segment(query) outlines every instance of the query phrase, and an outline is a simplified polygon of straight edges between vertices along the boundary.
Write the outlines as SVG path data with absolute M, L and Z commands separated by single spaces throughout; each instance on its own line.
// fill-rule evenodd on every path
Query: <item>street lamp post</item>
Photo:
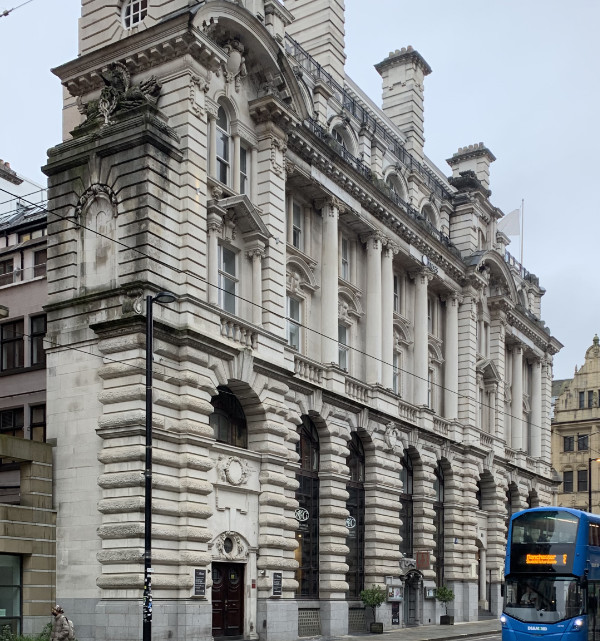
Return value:
M 588 512 L 592 513 L 592 467 L 591 462 L 600 462 L 600 457 L 598 458 L 589 458 L 588 461 Z
M 144 582 L 143 605 L 143 641 L 151 641 L 152 609 L 152 591 L 151 586 L 152 562 L 152 395 L 153 373 L 153 303 L 166 304 L 172 303 L 176 299 L 175 295 L 169 292 L 159 292 L 155 296 L 147 295 L 146 300 L 146 352 L 145 363 L 146 367 L 145 380 L 146 384 L 145 401 L 146 408 L 145 420 L 145 495 L 144 514 L 145 518 L 144 529 Z

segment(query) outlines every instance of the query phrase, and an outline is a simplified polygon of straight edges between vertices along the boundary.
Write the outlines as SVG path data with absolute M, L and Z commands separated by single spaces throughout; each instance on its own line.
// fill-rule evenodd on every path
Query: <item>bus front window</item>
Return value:
M 578 579 L 570 577 L 555 578 L 542 576 L 510 578 L 506 581 L 504 612 L 508 615 L 524 622 L 555 622 L 572 618 L 583 613 L 583 599 L 582 590 Z

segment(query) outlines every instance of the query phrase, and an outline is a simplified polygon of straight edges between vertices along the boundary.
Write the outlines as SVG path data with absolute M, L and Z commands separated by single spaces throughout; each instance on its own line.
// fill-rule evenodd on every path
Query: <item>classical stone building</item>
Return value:
M 585 355 L 585 361 L 581 368 L 576 367 L 573 379 L 563 381 L 555 403 L 552 421 L 552 458 L 553 466 L 561 477 L 562 483 L 558 488 L 557 505 L 592 511 L 596 513 L 600 512 L 600 463 L 594 459 L 600 459 L 600 410 L 599 406 L 600 384 L 600 342 L 597 334 Z
M 28 632 L 42 627 L 49 619 L 50 608 L 55 597 L 55 532 L 56 516 L 52 499 L 52 448 L 46 442 L 45 420 L 46 382 L 44 337 L 46 330 L 46 320 L 43 308 L 46 301 L 46 216 L 44 207 L 45 189 L 17 174 L 8 164 L 0 160 L 0 532 L 0 575 L 2 579 L 0 594 L 0 628 L 9 625 L 14 632 Z
M 48 434 L 54 438 L 58 513 L 57 596 L 78 622 L 78 639 L 140 639 L 144 580 L 145 358 L 145 298 L 168 290 L 178 297 L 171 305 L 154 304 L 152 581 L 154 638 L 206 639 L 230 636 L 278 641 L 364 630 L 365 615 L 359 595 L 363 586 L 387 585 L 393 598 L 377 612 L 386 627 L 434 623 L 441 612 L 432 589 L 443 582 L 457 593 L 450 609 L 458 621 L 476 619 L 479 607 L 498 613 L 508 512 L 551 501 L 550 406 L 553 355 L 561 347 L 542 322 L 540 282 L 506 253 L 507 237 L 496 230 L 503 213 L 490 202 L 489 169 L 494 156 L 482 143 L 461 148 L 448 159 L 453 175 L 448 179 L 424 157 L 423 86 L 430 67 L 412 47 L 395 51 L 376 66 L 384 81 L 381 110 L 344 73 L 344 3 L 305 0 L 85 1 L 82 8 L 79 57 L 54 70 L 67 90 L 64 142 L 51 149 L 45 169 L 50 185 L 48 336 Z

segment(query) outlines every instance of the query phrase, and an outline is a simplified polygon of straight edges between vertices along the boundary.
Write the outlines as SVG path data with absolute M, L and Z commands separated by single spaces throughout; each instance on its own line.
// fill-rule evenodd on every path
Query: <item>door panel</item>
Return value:
M 212 577 L 213 581 L 212 592 L 213 627 L 212 632 L 214 638 L 226 638 L 231 639 L 243 636 L 243 609 L 244 587 L 244 565 L 240 564 L 218 563 L 212 563 Z

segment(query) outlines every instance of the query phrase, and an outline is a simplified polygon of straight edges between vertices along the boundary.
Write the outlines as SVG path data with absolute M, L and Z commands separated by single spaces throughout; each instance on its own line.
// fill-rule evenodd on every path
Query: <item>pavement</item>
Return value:
M 499 619 L 487 619 L 478 621 L 459 623 L 452 625 L 425 625 L 407 628 L 401 628 L 385 631 L 380 635 L 374 635 L 369 633 L 353 636 L 336 637 L 336 641 L 365 641 L 368 636 L 370 641 L 376 641 L 380 639 L 384 641 L 429 641 L 461 639 L 488 634 L 501 634 L 501 624 Z

